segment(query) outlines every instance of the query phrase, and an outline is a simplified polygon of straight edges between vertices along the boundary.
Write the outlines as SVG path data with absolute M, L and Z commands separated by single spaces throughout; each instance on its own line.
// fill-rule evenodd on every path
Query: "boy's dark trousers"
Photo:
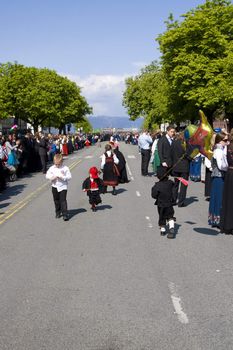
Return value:
M 172 206 L 168 207 L 159 207 L 158 205 L 157 209 L 158 208 L 159 219 L 158 223 L 160 227 L 165 226 L 166 226 L 166 224 L 167 220 L 172 219 L 173 219 L 174 215 L 174 210 Z
M 57 188 L 53 187 L 52 188 L 52 192 L 55 205 L 56 216 L 57 214 L 58 216 L 61 212 L 63 216 L 66 216 L 67 214 L 67 202 L 66 198 L 67 194 L 67 190 L 63 190 L 60 192 L 57 191 Z

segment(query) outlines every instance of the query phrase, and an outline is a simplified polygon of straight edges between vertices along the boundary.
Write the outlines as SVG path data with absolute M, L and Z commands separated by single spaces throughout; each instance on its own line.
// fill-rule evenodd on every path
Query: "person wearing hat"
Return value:
M 175 202 L 175 193 L 174 182 L 168 178 L 168 172 L 167 168 L 163 167 L 159 167 L 157 171 L 157 176 L 159 181 L 155 183 L 151 190 L 151 194 L 152 198 L 156 199 L 155 203 L 158 209 L 159 219 L 158 223 L 160 228 L 161 237 L 166 235 L 166 225 L 168 222 L 169 230 L 167 237 L 171 239 L 175 238 L 175 233 L 174 224 L 175 226 L 174 210 L 173 206 Z
M 96 210 L 96 206 L 100 203 L 102 202 L 100 195 L 100 192 L 102 192 L 104 186 L 103 182 L 99 177 L 99 172 L 97 168 L 92 166 L 89 170 L 89 177 L 87 177 L 84 181 L 82 185 L 83 192 L 87 192 L 87 196 L 89 197 L 89 203 L 91 204 L 91 208 L 94 213 Z

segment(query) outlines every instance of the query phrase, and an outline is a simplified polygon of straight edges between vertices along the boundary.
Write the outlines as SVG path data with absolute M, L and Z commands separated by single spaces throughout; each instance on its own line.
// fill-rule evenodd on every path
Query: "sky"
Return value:
M 127 116 L 127 112 L 122 105 L 122 94 L 125 88 L 124 82 L 127 77 L 136 75 L 146 65 L 159 58 L 160 54 L 156 40 L 157 36 L 166 30 L 165 22 L 171 12 L 175 19 L 180 19 L 181 15 L 205 2 L 204 0 L 87 0 L 14 0 L 8 1 L 0 0 L 0 63 L 16 61 L 26 66 L 34 66 L 40 68 L 47 68 L 56 70 L 58 74 L 65 76 L 74 81 L 82 88 L 82 94 L 93 109 L 93 116 Z

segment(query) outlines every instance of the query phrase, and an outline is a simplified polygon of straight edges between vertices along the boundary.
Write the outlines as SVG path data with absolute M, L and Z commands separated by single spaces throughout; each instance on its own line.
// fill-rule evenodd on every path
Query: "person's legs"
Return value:
M 59 193 L 55 187 L 52 187 L 52 190 L 53 198 L 55 206 L 56 218 L 59 218 L 61 215 L 61 211 L 60 198 Z
M 158 223 L 160 228 L 160 232 L 161 236 L 165 236 L 166 234 L 166 219 L 164 217 L 164 210 L 165 208 L 158 207 L 159 220 Z
M 62 215 L 64 220 L 68 220 L 67 202 L 66 198 L 67 196 L 67 190 L 64 190 L 59 193 L 60 197 L 60 203 Z
M 182 206 L 186 205 L 184 203 L 186 198 L 187 190 L 187 186 L 185 186 L 182 182 L 180 186 L 180 191 L 178 197 L 178 206 Z M 181 177 L 186 180 L 188 180 L 189 176 L 188 173 L 181 173 Z

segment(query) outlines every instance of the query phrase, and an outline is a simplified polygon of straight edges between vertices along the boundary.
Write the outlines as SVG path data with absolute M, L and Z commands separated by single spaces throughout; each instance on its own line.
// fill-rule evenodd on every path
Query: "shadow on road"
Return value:
M 10 187 L 6 187 L 8 188 L 1 194 L 1 200 L 3 201 L 9 199 L 14 196 L 16 196 L 22 192 L 25 188 L 27 185 L 20 184 L 18 185 L 14 185 Z M 10 202 L 9 204 L 11 204 Z
M 79 209 L 74 209 L 68 210 L 69 216 L 71 218 L 79 214 L 86 212 L 87 210 L 83 208 L 77 208 Z
M 198 197 L 194 196 L 190 196 L 192 197 L 186 198 L 185 202 L 186 206 L 187 206 L 193 203 L 194 202 L 198 202 Z
M 1 204 L 0 205 L 0 209 L 4 208 L 5 207 L 10 205 L 12 203 L 3 203 Z
M 199 233 L 207 235 L 216 236 L 219 234 L 219 231 L 209 228 L 194 228 L 194 232 L 195 231 Z
M 97 207 L 98 212 L 99 210 L 112 209 L 112 206 L 110 205 L 101 205 Z
M 127 191 L 127 190 L 123 188 L 118 188 L 120 189 L 116 189 L 117 194 L 120 194 L 126 191 Z

